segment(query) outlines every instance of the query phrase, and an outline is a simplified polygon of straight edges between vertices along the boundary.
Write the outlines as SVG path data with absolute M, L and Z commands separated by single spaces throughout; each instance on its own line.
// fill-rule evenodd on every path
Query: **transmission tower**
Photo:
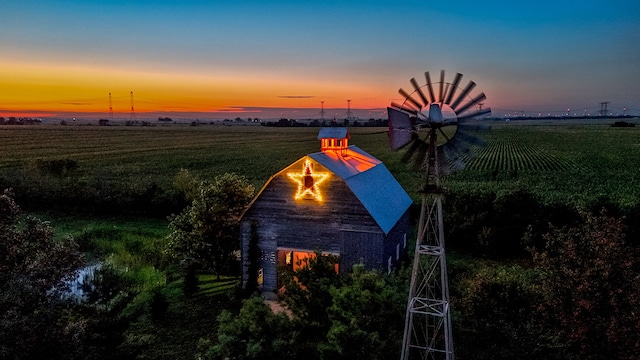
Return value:
M 350 107 L 351 99 L 347 100 L 348 106 L 346 114 L 346 119 L 350 121 L 354 119 L 354 117 Z
M 321 121 L 324 121 L 325 119 L 325 115 L 326 113 L 324 109 L 324 101 L 321 101 L 321 109 L 320 113 Z
M 131 120 L 135 120 L 134 99 L 133 101 L 133 91 L 131 91 L 130 94 L 131 113 Z
M 112 95 L 110 91 L 109 93 L 109 112 L 110 120 L 113 120 L 113 116 L 112 99 Z
M 600 115 L 603 116 L 607 116 L 608 114 L 608 106 L 609 102 L 601 102 L 600 105 Z

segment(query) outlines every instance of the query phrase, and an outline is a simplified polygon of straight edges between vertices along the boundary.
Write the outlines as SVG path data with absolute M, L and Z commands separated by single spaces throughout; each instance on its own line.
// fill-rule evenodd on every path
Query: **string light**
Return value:
M 328 178 L 329 174 L 327 173 L 319 173 L 313 171 L 313 165 L 309 159 L 306 159 L 301 172 L 292 172 L 287 174 L 291 179 L 295 181 L 298 185 L 297 191 L 294 197 L 295 201 L 304 198 L 310 198 L 318 201 L 322 201 L 322 196 L 318 186 L 320 184 Z

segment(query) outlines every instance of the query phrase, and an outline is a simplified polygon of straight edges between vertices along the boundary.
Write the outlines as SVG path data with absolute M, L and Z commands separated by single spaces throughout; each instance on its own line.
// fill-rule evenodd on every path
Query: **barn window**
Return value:
M 407 244 L 407 233 L 404 233 L 404 247 L 406 250 Z
M 400 244 L 397 244 L 396 247 L 396 260 L 400 259 L 399 258 L 400 252 Z
M 392 259 L 391 255 L 388 259 L 388 274 L 390 274 L 392 269 Z

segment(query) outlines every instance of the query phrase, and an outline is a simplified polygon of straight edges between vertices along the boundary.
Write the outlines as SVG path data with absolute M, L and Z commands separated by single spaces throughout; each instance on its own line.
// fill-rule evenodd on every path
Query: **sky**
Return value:
M 61 0 L 0 0 L 0 116 L 109 117 L 109 92 L 115 117 L 130 116 L 132 92 L 136 115 L 213 118 L 258 117 L 319 118 L 321 105 L 326 109 L 325 117 L 345 117 L 348 104 L 357 117 L 384 117 L 384 111 L 391 102 L 404 100 L 397 89 L 413 90 L 409 81 L 414 76 L 422 86 L 426 70 L 436 79 L 443 68 L 446 72 L 446 81 L 451 83 L 456 72 L 464 74 L 461 86 L 471 80 L 478 84 L 473 93 L 484 92 L 494 115 L 565 113 L 597 113 L 601 102 L 609 102 L 608 109 L 616 113 L 640 114 L 640 4 L 637 0 L 579 1 L 550 0 L 526 1 L 435 1 L 323 0 L 289 1 Z

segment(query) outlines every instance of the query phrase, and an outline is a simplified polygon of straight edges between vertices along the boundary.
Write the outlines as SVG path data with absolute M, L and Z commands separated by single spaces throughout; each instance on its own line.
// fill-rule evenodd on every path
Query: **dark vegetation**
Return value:
M 195 224 L 189 221 L 215 212 L 215 206 L 197 207 L 200 201 L 223 203 L 215 184 L 226 178 L 239 189 L 260 188 L 268 177 L 307 153 L 318 151 L 317 129 L 256 127 L 170 127 L 154 128 L 51 126 L 1 127 L 0 188 L 13 188 L 12 193 L 0 196 L 0 257 L 0 358 L 131 359 L 135 358 L 286 359 L 398 358 L 401 344 L 408 279 L 407 267 L 389 276 L 355 267 L 349 274 L 336 276 L 330 257 L 317 256 L 299 273 L 282 275 L 289 286 L 282 298 L 289 312 L 274 313 L 263 301 L 239 290 L 238 271 L 231 257 L 202 262 L 196 247 L 167 246 L 177 239 L 207 239 L 206 245 L 218 241 L 203 231 L 219 227 L 227 237 L 234 231 L 228 222 Z M 640 189 L 637 185 L 640 161 L 637 129 L 596 125 L 548 125 L 532 126 L 496 124 L 491 132 L 483 134 L 489 145 L 477 149 L 466 170 L 447 178 L 444 209 L 456 357 L 460 359 L 634 359 L 640 357 L 640 261 Z M 386 148 L 386 135 L 377 129 L 353 128 L 351 141 L 382 160 L 418 203 L 419 176 Z M 81 264 L 101 263 L 86 301 L 75 306 L 54 296 L 48 290 Z M 238 248 L 229 237 L 215 254 L 225 254 Z M 246 202 L 245 194 L 226 204 Z M 26 216 L 35 213 L 49 224 Z M 184 231 L 178 238 L 170 234 L 179 229 Z

